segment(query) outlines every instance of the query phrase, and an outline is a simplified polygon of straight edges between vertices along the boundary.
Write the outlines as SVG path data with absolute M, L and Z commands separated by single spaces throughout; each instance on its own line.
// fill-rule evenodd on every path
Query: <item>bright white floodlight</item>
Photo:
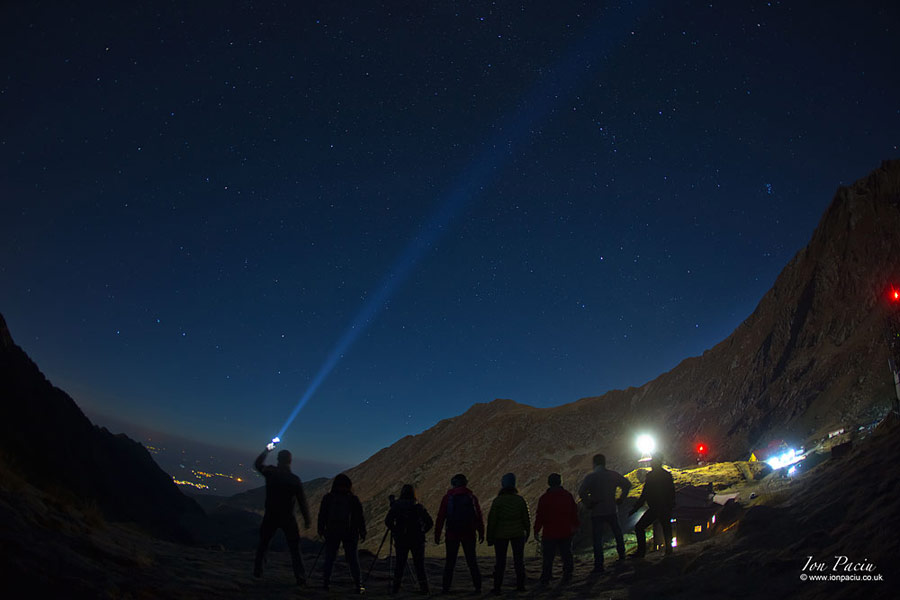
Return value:
M 637 437 L 636 444 L 638 449 L 644 457 L 650 457 L 656 448 L 655 440 L 649 434 L 643 434 Z

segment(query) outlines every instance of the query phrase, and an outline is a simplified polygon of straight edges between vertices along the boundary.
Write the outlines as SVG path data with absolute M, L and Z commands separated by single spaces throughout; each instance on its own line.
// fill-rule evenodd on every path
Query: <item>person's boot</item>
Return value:
M 629 556 L 629 558 L 636 559 L 641 559 L 645 557 L 646 549 L 646 545 L 645 536 L 643 532 L 639 534 L 636 531 L 637 546 L 635 552 Z
M 301 563 L 301 566 L 296 563 L 294 565 L 294 572 L 296 584 L 299 586 L 304 586 L 306 583 L 306 575 Z
M 524 575 L 522 576 L 517 575 L 516 580 L 516 591 L 524 591 L 526 590 L 525 585 L 525 579 Z
M 302 586 L 306 584 L 306 575 L 305 570 L 302 563 L 302 560 L 299 555 L 295 556 L 292 556 L 292 566 L 295 577 L 296 584 L 299 586 Z
M 445 573 L 442 580 L 442 594 L 449 594 L 451 590 L 452 579 L 447 577 L 447 574 Z M 476 589 L 478 587 L 476 584 Z

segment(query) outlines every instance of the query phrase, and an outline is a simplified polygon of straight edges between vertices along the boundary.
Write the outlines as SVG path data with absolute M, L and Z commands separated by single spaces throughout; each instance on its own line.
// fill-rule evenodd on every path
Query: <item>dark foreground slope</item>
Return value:
M 895 598 L 899 578 L 894 566 L 900 547 L 900 447 L 900 419 L 892 413 L 848 456 L 821 464 L 780 492 L 768 503 L 751 507 L 731 531 L 706 543 L 697 544 L 669 561 L 639 566 L 632 592 L 635 597 L 664 597 L 679 598 L 713 597 L 722 590 L 731 596 L 797 598 Z M 813 578 L 822 576 L 871 577 L 871 581 L 818 581 Z M 873 566 L 869 570 L 847 570 L 853 563 Z M 809 562 L 822 565 L 822 570 L 806 567 Z
M 198 505 L 179 491 L 171 478 L 158 467 L 144 447 L 124 435 L 114 435 L 105 429 L 93 425 L 66 393 L 52 385 L 33 362 L 13 341 L 4 319 L 0 315 L 0 452 L 8 468 L 36 486 L 60 498 L 69 498 L 72 505 L 93 506 L 105 517 L 113 521 L 131 522 L 161 537 L 186 541 L 193 538 L 204 525 L 205 515 Z
M 348 471 L 371 516 L 380 521 L 386 511 L 388 493 L 397 493 L 402 482 L 416 483 L 427 506 L 434 511 L 454 472 L 466 472 L 475 491 L 486 501 L 496 493 L 503 472 L 517 472 L 521 491 L 533 506 L 542 490 L 548 473 L 559 472 L 571 486 L 590 468 L 590 457 L 599 450 L 606 453 L 613 467 L 625 472 L 633 469 L 635 433 L 654 430 L 672 465 L 690 461 L 695 443 L 701 440 L 710 446 L 710 460 L 745 460 L 753 449 L 783 437 L 795 443 L 808 442 L 841 427 L 853 430 L 884 415 L 894 394 L 883 333 L 889 311 L 899 310 L 886 302 L 888 285 L 900 279 L 900 160 L 888 161 L 850 187 L 840 187 L 807 246 L 792 259 L 754 311 L 727 339 L 639 388 L 620 390 L 555 408 L 539 409 L 504 400 L 476 405 L 459 417 L 445 420 L 419 435 L 406 437 Z

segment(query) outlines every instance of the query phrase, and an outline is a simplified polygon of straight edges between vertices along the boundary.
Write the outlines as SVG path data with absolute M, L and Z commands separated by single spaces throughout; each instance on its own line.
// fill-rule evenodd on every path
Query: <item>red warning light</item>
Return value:
M 891 299 L 896 302 L 900 300 L 900 291 L 893 289 L 891 293 Z
M 706 453 L 707 449 L 707 447 L 703 444 L 699 444 L 698 443 L 697 448 L 698 453 L 702 454 Z

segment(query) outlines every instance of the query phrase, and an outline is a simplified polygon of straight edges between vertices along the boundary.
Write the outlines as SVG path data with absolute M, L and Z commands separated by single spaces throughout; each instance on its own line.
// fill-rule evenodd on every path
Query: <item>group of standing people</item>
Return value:
M 478 497 L 469 489 L 466 475 L 458 474 L 451 477 L 450 488 L 443 497 L 435 521 L 417 499 L 414 487 L 408 484 L 402 487 L 399 498 L 392 501 L 385 522 L 397 551 L 391 591 L 399 590 L 410 554 L 420 591 L 427 593 L 429 588 L 424 562 L 426 534 L 434 528 L 434 543 L 440 544 L 443 531 L 446 555 L 442 584 L 442 591 L 450 592 L 457 559 L 461 547 L 476 594 L 482 591 L 482 577 L 476 558 L 476 544 L 485 542 L 494 547 L 495 561 L 492 592 L 500 594 L 511 548 L 517 591 L 525 590 L 524 547 L 532 532 L 532 523 L 528 503 L 517 491 L 515 473 L 502 476 L 500 489 L 489 509 L 486 528 Z M 290 471 L 291 455 L 286 449 L 278 453 L 278 466 L 264 466 L 270 447 L 255 460 L 255 466 L 266 479 L 266 506 L 253 574 L 260 578 L 268 544 L 278 527 L 285 531 L 297 584 L 305 584 L 306 577 L 299 550 L 299 533 L 293 511 L 295 498 L 306 526 L 310 527 L 309 510 L 299 478 Z M 324 540 L 323 585 L 327 590 L 338 549 L 343 547 L 356 591 L 363 591 L 357 548 L 367 534 L 362 506 L 347 475 L 339 474 L 334 480 L 330 492 L 323 497 L 318 515 L 317 532 Z M 556 554 L 561 556 L 564 582 L 571 579 L 574 568 L 572 541 L 580 523 L 574 495 L 564 488 L 560 474 L 554 473 L 547 478 L 548 489 L 539 499 L 533 527 L 535 538 L 540 539 L 542 554 L 541 584 L 549 583 Z M 605 467 L 605 456 L 597 453 L 593 460 L 594 468 L 584 479 L 577 492 L 590 513 L 594 560 L 593 573 L 603 573 L 603 529 L 608 526 L 614 535 L 619 559 L 625 559 L 624 537 L 618 520 L 618 510 L 631 488 L 630 482 L 620 474 Z M 671 512 L 674 505 L 674 486 L 670 472 L 662 468 L 662 461 L 654 457 L 642 494 L 630 514 L 634 514 L 646 501 L 648 509 L 635 526 L 638 544 L 635 556 L 642 557 L 646 551 L 645 529 L 655 521 L 660 521 L 664 532 L 666 554 L 671 553 Z

